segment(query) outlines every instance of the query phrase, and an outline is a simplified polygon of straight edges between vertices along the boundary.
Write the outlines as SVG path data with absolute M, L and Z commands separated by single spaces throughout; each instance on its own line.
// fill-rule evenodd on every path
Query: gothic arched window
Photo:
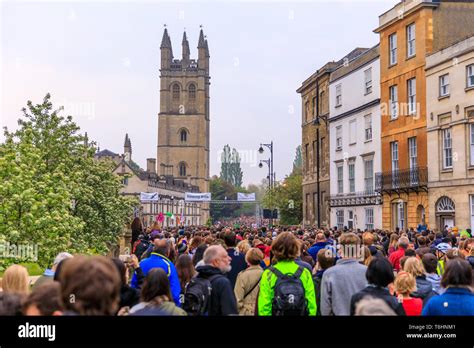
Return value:
M 172 87 L 172 99 L 175 100 L 179 100 L 180 98 L 180 87 L 176 82 Z
M 180 162 L 179 167 L 179 176 L 183 177 L 186 176 L 186 164 L 184 162 Z
M 183 128 L 180 132 L 180 138 L 181 142 L 187 142 L 187 131 L 184 129 Z
M 188 90 L 189 94 L 189 98 L 192 102 L 193 101 L 196 99 L 196 86 L 194 84 L 190 84 Z

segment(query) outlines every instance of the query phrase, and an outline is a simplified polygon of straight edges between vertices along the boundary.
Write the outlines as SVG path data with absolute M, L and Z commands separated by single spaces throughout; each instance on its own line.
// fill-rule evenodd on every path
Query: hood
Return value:
M 441 276 L 440 276 L 437 274 L 426 274 L 426 280 L 430 281 L 428 282 L 439 284 L 441 280 Z
M 412 293 L 413 297 L 423 298 L 427 296 L 432 290 L 432 285 L 430 281 L 429 281 L 424 277 L 417 277 L 416 280 L 417 292 L 416 290 L 413 294 Z
M 223 275 L 222 271 L 219 270 L 219 269 L 209 265 L 206 265 L 202 266 L 198 266 L 196 269 L 200 276 L 208 277 L 214 275 L 219 274 Z

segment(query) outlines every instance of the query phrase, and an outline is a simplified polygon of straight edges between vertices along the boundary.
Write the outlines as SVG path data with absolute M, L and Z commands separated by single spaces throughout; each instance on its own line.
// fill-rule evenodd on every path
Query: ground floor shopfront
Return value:
M 428 216 L 428 194 L 424 191 L 419 192 L 403 192 L 396 194 L 383 194 L 382 223 L 383 229 L 394 230 L 397 228 L 404 230 L 412 228 L 417 229 L 420 224 L 429 226 L 430 228 Z
M 380 229 L 382 226 L 382 206 L 379 204 L 375 205 L 352 206 L 340 207 L 331 207 L 331 227 L 336 227 L 340 229 L 346 228 L 351 229 L 369 230 Z
M 435 228 L 440 231 L 446 226 L 451 227 L 456 226 L 460 230 L 469 228 L 473 229 L 474 225 L 474 184 L 468 185 L 455 185 L 447 187 L 446 186 L 430 187 L 429 192 L 429 219 L 431 224 L 431 228 Z

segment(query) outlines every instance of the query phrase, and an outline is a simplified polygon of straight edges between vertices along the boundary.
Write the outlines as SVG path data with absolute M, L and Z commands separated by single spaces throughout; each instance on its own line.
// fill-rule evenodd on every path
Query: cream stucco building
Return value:
M 454 226 L 463 229 L 474 227 L 474 36 L 472 36 L 435 52 L 426 57 L 427 101 L 428 160 L 429 214 L 429 220 L 432 228 L 443 229 L 445 225 Z

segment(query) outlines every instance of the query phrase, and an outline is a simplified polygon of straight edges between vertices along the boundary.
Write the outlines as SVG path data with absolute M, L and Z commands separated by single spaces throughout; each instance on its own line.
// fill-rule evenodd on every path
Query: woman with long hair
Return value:
M 396 233 L 392 233 L 390 236 L 390 241 L 389 243 L 387 255 L 390 256 L 391 253 L 397 250 L 398 247 L 397 243 L 398 244 L 399 235 Z
M 30 291 L 29 284 L 29 276 L 28 272 L 26 268 L 20 265 L 10 265 L 6 270 L 3 277 L 2 282 L 2 288 L 5 293 L 15 293 L 27 295 Z
M 141 302 L 135 306 L 129 312 L 134 315 L 161 315 L 165 316 L 184 315 L 188 314 L 182 309 L 176 306 L 171 295 L 169 279 L 165 271 L 160 268 L 154 268 L 147 274 L 141 293 Z
M 189 255 L 185 254 L 181 254 L 178 258 L 175 265 L 180 283 L 181 287 L 181 292 L 184 293 L 185 288 L 187 284 L 196 273 L 192 259 Z

